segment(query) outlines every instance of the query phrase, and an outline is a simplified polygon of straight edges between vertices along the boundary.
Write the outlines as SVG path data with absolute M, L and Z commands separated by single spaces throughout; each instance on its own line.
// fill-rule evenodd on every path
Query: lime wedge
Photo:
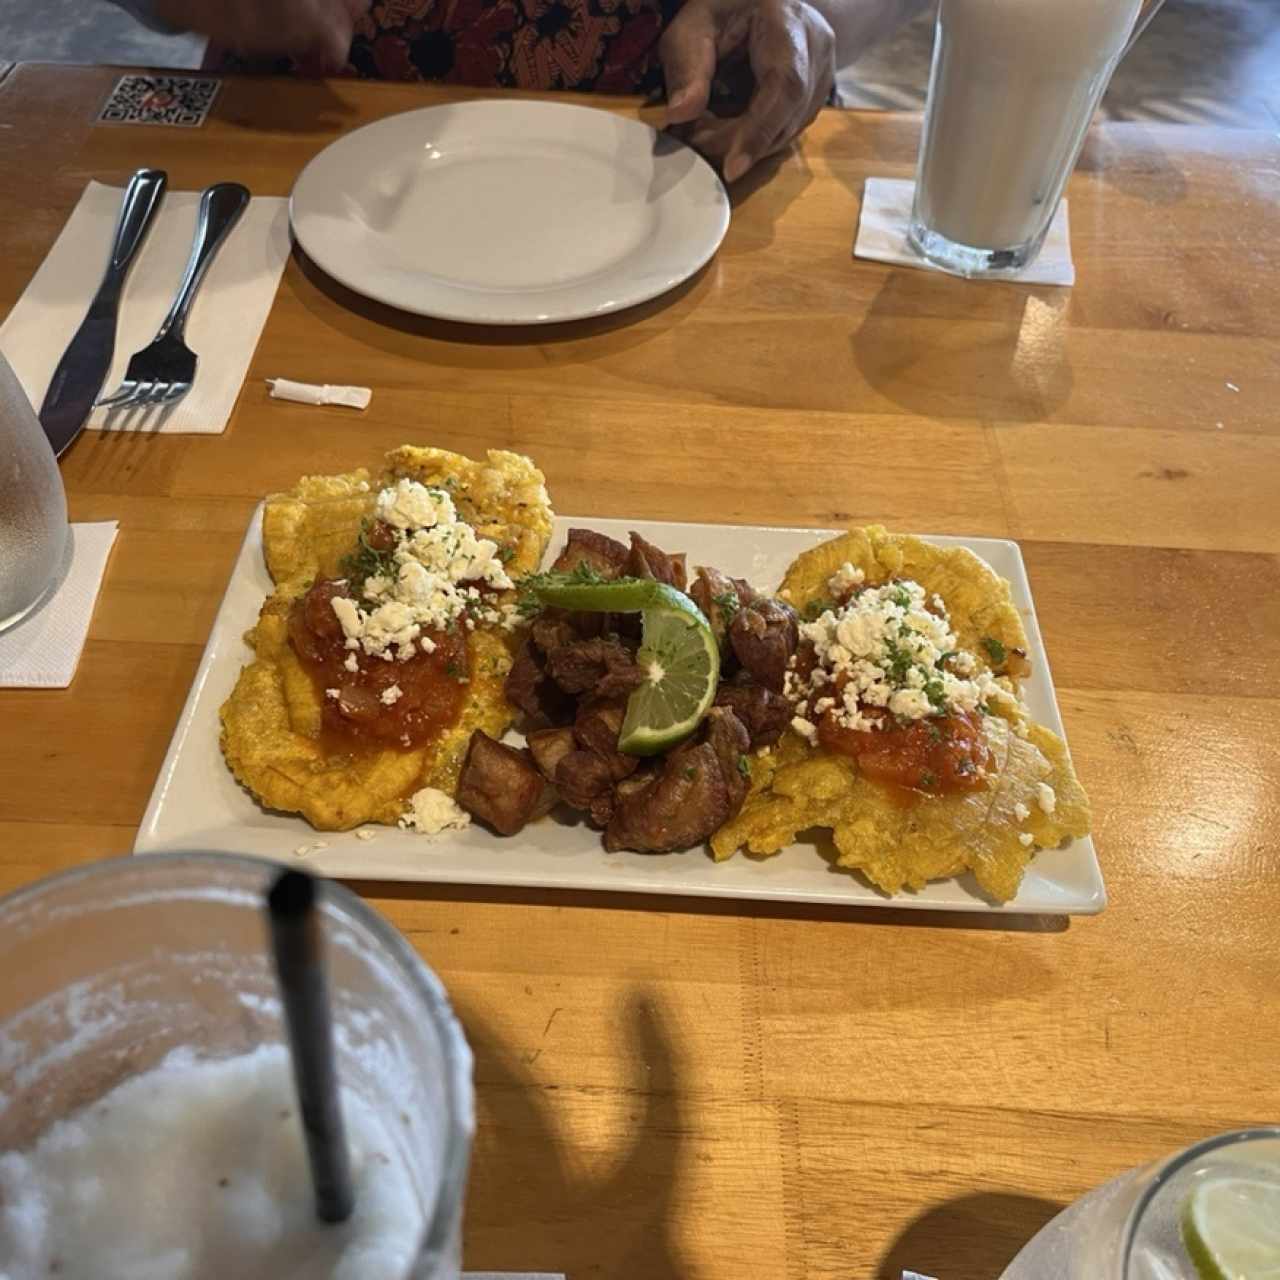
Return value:
M 1280 1182 L 1224 1175 L 1201 1182 L 1189 1196 L 1183 1213 L 1182 1238 L 1202 1280 L 1280 1280 Z
M 655 755 L 677 744 L 693 734 L 715 697 L 719 676 L 719 647 L 705 616 L 687 596 L 667 584 L 645 579 L 626 579 L 601 583 L 539 585 L 533 590 L 545 605 L 586 612 L 639 612 L 642 616 L 642 642 L 636 661 L 649 673 L 649 681 L 631 694 L 619 737 L 619 750 L 632 755 Z

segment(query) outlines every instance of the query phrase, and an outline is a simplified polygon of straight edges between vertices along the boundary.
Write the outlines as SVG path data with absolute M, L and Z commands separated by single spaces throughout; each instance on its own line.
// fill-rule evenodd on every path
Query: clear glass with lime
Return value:
M 1121 1255 L 1125 1280 L 1280 1280 L 1280 1129 L 1263 1129 L 1222 1135 L 1199 1143 L 1161 1163 L 1141 1188 L 1127 1219 Z
M 1280 1127 L 1223 1133 L 1113 1179 L 1066 1208 L 1032 1239 L 1003 1272 L 1000 1280 L 1280 1280 Z

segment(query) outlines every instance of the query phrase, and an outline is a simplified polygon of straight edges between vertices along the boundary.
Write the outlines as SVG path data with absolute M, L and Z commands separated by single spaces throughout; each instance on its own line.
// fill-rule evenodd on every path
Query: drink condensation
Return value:
M 55 455 L 28 399 L 4 355 L 0 351 L 0 632 L 15 624 L 39 605 L 58 581 L 70 541 L 65 494 Z

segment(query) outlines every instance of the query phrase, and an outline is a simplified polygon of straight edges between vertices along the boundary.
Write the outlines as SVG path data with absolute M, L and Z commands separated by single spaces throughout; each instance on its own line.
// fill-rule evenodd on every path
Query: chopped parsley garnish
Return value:
M 943 686 L 939 680 L 926 681 L 924 691 L 931 705 L 938 710 L 943 710 L 946 705 L 946 700 Z
M 696 769 L 691 766 L 685 768 L 684 775 L 686 779 L 691 780 L 696 776 Z
M 726 621 L 731 621 L 739 610 L 740 606 L 739 597 L 735 591 L 729 590 L 711 597 L 712 603 L 721 609 L 726 616 Z
M 937 725 L 930 723 L 927 727 L 928 734 L 931 741 L 935 743 L 940 743 L 943 739 L 943 734 L 941 730 Z
M 807 622 L 814 622 L 826 612 L 836 607 L 834 601 L 823 599 L 816 599 L 806 605 L 802 613 L 803 620 Z
M 626 579 L 608 580 L 586 561 L 581 561 L 570 571 L 553 570 L 525 577 L 518 583 L 519 593 L 517 608 L 522 615 L 531 616 L 541 611 L 544 606 L 538 594 L 541 590 L 552 587 L 597 585 L 609 581 L 626 581 Z
M 931 789 L 936 787 L 938 780 L 937 775 L 929 771 L 923 771 L 919 778 L 919 786 L 923 789 Z
M 510 563 L 516 554 L 513 547 L 504 545 L 499 547 L 497 553 L 498 559 L 504 564 Z
M 893 592 L 891 597 L 894 603 L 905 610 L 911 608 L 912 600 L 910 594 L 906 589 L 900 587 Z
M 914 660 L 910 652 L 897 646 L 890 640 L 886 639 L 886 655 L 888 659 L 888 669 L 894 681 L 900 685 L 905 681 L 908 672 L 914 664 Z
M 941 666 L 953 658 L 959 656 L 959 650 L 948 650 L 940 655 L 937 661 L 937 665 Z
M 445 670 L 446 674 L 451 678 L 455 680 L 461 681 L 465 678 L 462 666 L 455 660 L 451 659 L 446 665 Z
M 994 716 L 995 712 L 988 703 L 981 703 L 979 709 L 985 716 Z
M 981 642 L 995 665 L 1002 665 L 1006 660 L 1008 655 L 1005 647 L 998 639 L 986 635 Z
M 395 578 L 397 571 L 393 550 L 380 550 L 370 545 L 367 535 L 374 521 L 367 519 L 362 522 L 357 549 L 340 561 L 343 574 L 351 580 L 354 594 L 358 597 L 363 595 L 363 587 L 367 578 L 380 575 Z
M 749 779 L 751 775 L 748 759 L 746 755 L 739 755 L 737 763 L 737 768 L 741 775 Z

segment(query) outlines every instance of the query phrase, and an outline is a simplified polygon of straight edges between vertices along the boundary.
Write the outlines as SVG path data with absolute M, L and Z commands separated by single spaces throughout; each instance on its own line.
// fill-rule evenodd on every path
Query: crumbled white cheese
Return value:
M 797 676 L 794 658 L 783 688 L 799 718 L 809 720 L 829 713 L 840 726 L 856 731 L 890 727 L 894 721 L 919 721 L 931 716 L 988 710 L 993 704 L 1017 706 L 1016 698 L 968 653 L 961 651 L 943 601 L 935 592 L 926 608 L 926 592 L 917 582 L 903 579 L 865 588 L 846 604 L 824 612 L 817 620 L 800 625 L 800 637 L 811 646 L 817 664 L 805 680 Z M 830 702 L 827 685 L 838 691 L 838 701 Z M 874 715 L 878 708 L 886 708 L 891 716 Z M 831 578 L 833 591 L 843 569 Z
M 358 673 L 360 669 L 356 654 L 353 652 L 348 654 L 343 664 L 345 669 L 349 672 L 354 673 Z
M 1034 838 L 1032 834 L 1027 832 L 1019 834 L 1019 842 L 1025 847 L 1029 847 L 1032 845 Z
M 376 500 L 377 517 L 393 528 L 405 530 L 433 527 L 443 518 L 450 520 L 457 519 L 452 501 L 444 490 L 432 490 L 413 480 L 401 477 L 395 485 L 380 491 Z
M 363 828 L 356 831 L 355 835 L 357 839 L 363 842 L 372 841 L 375 837 L 376 833 L 372 829 Z
M 431 653 L 437 645 L 424 633 L 458 624 L 473 630 L 477 620 L 507 627 L 513 626 L 519 614 L 510 606 L 486 604 L 479 585 L 509 591 L 514 585 L 505 571 L 496 542 L 478 536 L 473 528 L 459 517 L 449 493 L 404 478 L 377 494 L 376 515 L 395 534 L 395 546 L 386 553 L 386 571 L 372 574 L 362 583 L 360 600 L 335 596 L 332 602 L 349 650 L 362 650 L 368 657 L 407 660 L 420 650 Z
M 1021 802 L 1015 802 L 1013 809 L 1014 815 L 1017 821 L 1021 822 L 1026 820 L 1030 814 L 1029 807 Z
M 853 587 L 862 585 L 865 580 L 865 575 L 864 571 L 845 561 L 828 580 L 828 588 L 836 597 L 844 597 Z
M 328 698 L 335 700 L 340 700 L 341 692 L 339 688 L 326 688 L 325 693 Z
M 422 834 L 436 834 L 451 829 L 462 829 L 470 824 L 470 815 L 445 793 L 437 789 L 428 787 L 418 791 L 409 798 L 406 811 L 399 820 L 399 826 L 406 829 L 412 829 Z
M 1038 805 L 1045 814 L 1053 814 L 1056 808 L 1056 794 L 1053 787 L 1041 781 L 1037 786 L 1037 797 Z
M 330 604 L 342 628 L 347 641 L 358 641 L 363 630 L 363 621 L 355 602 L 347 596 L 334 596 Z
M 815 724 L 797 715 L 791 722 L 791 726 L 794 731 L 811 744 L 817 743 L 817 730 Z
M 383 689 L 379 696 L 382 703 L 387 706 L 393 706 L 403 695 L 401 688 L 397 685 L 392 685 Z
M 896 691 L 889 697 L 888 708 L 892 714 L 902 719 L 915 720 L 923 719 L 929 716 L 933 710 L 929 697 L 920 689 L 909 688 Z

